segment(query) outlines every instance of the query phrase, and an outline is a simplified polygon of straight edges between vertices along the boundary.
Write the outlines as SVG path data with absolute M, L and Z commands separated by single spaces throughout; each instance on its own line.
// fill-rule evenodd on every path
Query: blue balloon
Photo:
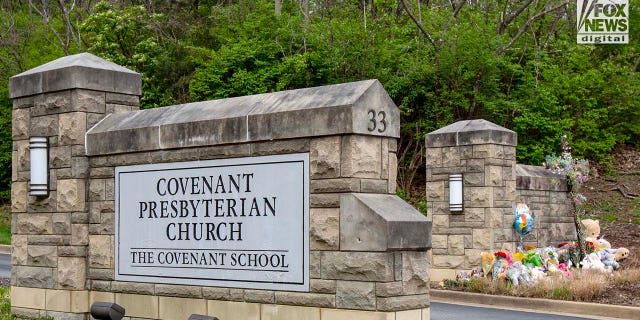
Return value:
M 520 235 L 525 236 L 530 233 L 534 226 L 534 219 L 530 214 L 528 206 L 525 204 L 518 204 L 515 210 L 515 216 L 514 227 L 517 233 L 522 234 Z

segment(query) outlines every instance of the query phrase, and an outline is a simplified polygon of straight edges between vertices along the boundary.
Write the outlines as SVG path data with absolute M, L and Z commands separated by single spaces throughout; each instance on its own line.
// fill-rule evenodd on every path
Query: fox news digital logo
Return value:
M 629 35 L 629 15 L 628 0 L 577 0 L 577 43 L 582 44 L 627 44 Z

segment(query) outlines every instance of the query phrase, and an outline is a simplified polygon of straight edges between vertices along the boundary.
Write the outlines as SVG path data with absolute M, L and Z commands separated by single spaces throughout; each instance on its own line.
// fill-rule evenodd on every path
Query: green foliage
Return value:
M 164 56 L 166 50 L 160 45 L 160 32 L 159 27 L 165 15 L 159 14 L 150 14 L 144 6 L 128 6 L 121 10 L 113 9 L 107 1 L 101 1 L 96 6 L 96 11 L 81 24 L 81 31 L 85 34 L 85 38 L 91 45 L 88 49 L 93 53 L 120 65 L 130 68 L 142 74 L 143 83 L 143 95 L 140 102 L 142 108 L 156 107 L 169 104 L 175 101 L 160 88 L 163 80 L 159 73 L 160 65 L 167 62 Z
M 571 289 L 567 287 L 554 287 L 551 294 L 554 299 L 567 300 L 571 300 L 572 294 Z
M 617 221 L 618 217 L 618 215 L 614 213 L 605 213 L 602 215 L 602 219 L 607 223 L 609 223 Z
M 12 146 L 12 127 L 11 123 L 12 115 L 12 104 L 8 97 L 7 87 L 0 87 L 0 168 L 11 168 L 12 162 L 11 154 Z M 0 204 L 10 201 L 11 170 L 5 170 L 0 170 Z
M 8 84 L 9 77 L 57 58 L 65 54 L 62 49 L 54 40 L 54 36 L 42 20 L 36 19 L 30 10 L 27 2 L 13 2 L 0 4 L 0 75 L 3 75 L 0 79 L 0 167 L 5 169 L 0 171 L 0 205 L 10 202 L 12 133 L 12 102 L 9 97 Z M 61 21 L 54 19 L 53 23 L 58 27 Z M 10 10 L 6 10 L 5 5 L 9 5 Z
M 396 195 L 405 201 L 412 205 L 425 216 L 428 214 L 428 208 L 425 193 L 415 194 L 410 194 L 406 190 L 402 189 L 397 189 Z
M 74 29 L 78 31 L 84 49 L 142 74 L 143 85 L 142 108 L 267 92 L 374 78 L 379 79 L 401 111 L 401 138 L 399 165 L 408 176 L 424 172 L 420 159 L 425 134 L 458 120 L 483 118 L 518 132 L 517 161 L 540 165 L 547 154 L 558 153 L 556 142 L 566 133 L 576 156 L 607 163 L 618 144 L 640 145 L 640 112 L 638 58 L 640 51 L 639 28 L 640 5 L 630 3 L 631 41 L 629 45 L 577 45 L 575 37 L 575 23 L 562 12 L 575 10 L 575 5 L 532 18 L 548 6 L 534 2 L 511 23 L 501 26 L 506 12 L 513 12 L 520 4 L 494 0 L 478 4 L 466 2 L 455 18 L 449 1 L 404 1 L 418 22 L 434 41 L 429 40 L 396 0 L 352 1 L 311 1 L 308 14 L 296 1 L 284 1 L 281 14 L 274 13 L 273 1 L 150 1 L 141 6 L 138 1 L 79 2 L 72 13 Z M 46 22 L 31 11 L 27 2 L 0 3 L 0 74 L 6 75 L 0 82 L 0 166 L 10 167 L 10 123 L 11 103 L 7 96 L 7 77 L 59 57 L 65 53 Z M 9 171 L 0 172 L 0 199 L 7 200 L 10 181 Z M 54 9 L 49 21 L 58 32 L 64 31 L 64 18 Z
M 0 205 L 0 244 L 11 245 L 11 210 L 10 205 Z
M 0 226 L 0 244 L 5 245 L 11 245 L 11 227 L 10 225 L 6 225 L 4 226 Z
M 10 320 L 17 319 L 11 313 L 10 287 L 0 287 L 0 320 Z

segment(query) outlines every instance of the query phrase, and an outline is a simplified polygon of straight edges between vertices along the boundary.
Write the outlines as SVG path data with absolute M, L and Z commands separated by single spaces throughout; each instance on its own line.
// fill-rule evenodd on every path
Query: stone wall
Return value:
M 531 208 L 535 223 L 534 232 L 523 239 L 525 243 L 542 247 L 573 239 L 571 209 L 565 180 L 540 167 L 515 165 L 517 137 L 515 132 L 483 120 L 471 120 L 458 122 L 428 134 L 426 138 L 426 192 L 429 217 L 433 224 L 432 275 L 432 279 L 454 278 L 457 271 L 469 270 L 480 265 L 481 253 L 504 248 L 514 251 L 517 244 L 517 236 L 513 227 L 514 219 L 513 207 L 517 203 L 524 202 Z M 449 174 L 463 174 L 463 212 L 452 212 L 449 208 Z
M 85 319 L 91 302 L 109 301 L 124 305 L 128 317 L 154 319 L 185 319 L 192 313 L 208 314 L 224 319 L 396 319 L 429 320 L 429 271 L 430 225 L 422 215 L 395 196 L 397 164 L 397 137 L 399 133 L 399 111 L 376 80 L 356 83 L 221 100 L 133 112 L 121 112 L 136 110 L 139 92 L 118 93 L 111 82 L 101 84 L 104 90 L 71 88 L 53 93 L 36 94 L 11 88 L 14 105 L 15 182 L 12 196 L 14 217 L 13 235 L 12 312 L 22 316 L 51 316 L 58 319 Z M 309 292 L 296 292 L 118 281 L 114 277 L 115 194 L 114 175 L 117 166 L 286 154 L 308 152 L 310 160 Z M 28 128 L 42 122 L 50 139 L 51 195 L 45 199 L 28 197 L 28 137 L 40 134 Z M 115 70 L 108 80 L 130 75 L 130 71 L 89 55 L 77 55 L 65 62 L 56 61 L 32 71 L 45 79 L 47 67 L 59 73 L 68 65 L 89 64 L 89 68 Z M 367 116 L 368 110 L 385 111 L 385 130 L 371 133 Z M 386 230 L 365 243 L 356 235 L 359 230 Z M 12 84 L 26 84 L 32 75 L 22 74 L 12 78 Z M 41 115 L 38 110 L 53 110 Z
M 526 203 L 535 215 L 535 227 L 531 234 L 524 238 L 525 245 L 545 246 L 550 245 L 555 246 L 562 242 L 576 240 L 576 235 L 574 221 L 571 213 L 573 209 L 566 179 L 552 173 L 543 167 L 539 166 L 516 165 L 517 183 L 517 202 Z
M 341 251 L 340 226 L 340 195 L 361 192 L 386 194 L 396 186 L 388 181 L 388 171 L 395 169 L 395 139 L 361 136 L 333 136 L 327 137 L 184 149 L 90 157 L 89 205 L 90 209 L 88 275 L 90 290 L 115 293 L 116 301 L 129 310 L 135 304 L 154 306 L 163 301 L 184 301 L 163 297 L 181 297 L 200 307 L 195 310 L 203 310 L 206 303 L 227 308 L 230 313 L 240 301 L 255 312 L 268 306 L 268 312 L 263 310 L 263 319 L 288 319 L 292 312 L 310 317 L 321 312 L 321 308 L 331 308 L 379 311 L 379 315 L 400 310 L 428 308 L 428 260 L 426 251 L 372 252 Z M 310 212 L 310 293 L 143 283 L 114 281 L 113 249 L 114 245 L 113 196 L 114 167 L 122 165 L 213 159 L 307 152 L 310 154 L 311 177 Z M 137 317 L 171 319 L 169 315 L 157 314 L 155 308 L 130 315 Z M 209 312 L 223 319 L 244 318 L 237 313 L 224 317 L 214 308 Z M 132 295 L 136 295 L 135 301 L 117 300 Z M 299 306 L 305 308 L 277 307 L 273 304 Z M 355 151 L 360 155 L 356 160 L 349 156 Z

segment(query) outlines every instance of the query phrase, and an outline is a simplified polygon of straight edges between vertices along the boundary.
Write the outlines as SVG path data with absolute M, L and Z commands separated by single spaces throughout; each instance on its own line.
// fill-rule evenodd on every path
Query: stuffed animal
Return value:
M 456 282 L 462 283 L 470 281 L 471 277 L 471 276 L 470 272 L 461 271 L 456 274 Z
M 598 247 L 597 252 L 600 258 L 602 263 L 606 266 L 610 266 L 615 270 L 619 269 L 619 264 L 614 257 L 618 250 L 622 249 L 628 251 L 628 250 L 624 248 L 616 249 L 611 248 L 610 243 L 606 240 L 601 238 L 599 241 L 600 246 Z
M 609 251 L 618 251 L 614 249 L 604 249 L 597 252 L 601 261 L 605 266 L 609 266 L 616 270 L 620 267 L 619 263 L 615 260 L 615 258 L 614 254 Z
M 474 267 L 471 271 L 471 278 L 478 277 L 483 277 L 483 269 L 480 267 Z
M 605 266 L 601 261 L 599 255 L 594 252 L 595 253 L 591 253 L 584 258 L 581 263 L 581 266 L 583 270 L 593 270 L 603 272 L 611 272 L 612 268 L 613 267 L 607 266 Z
M 618 248 L 614 256 L 615 261 L 618 262 L 625 259 L 629 256 L 630 253 L 628 249 L 626 248 Z
M 599 222 L 598 220 L 588 219 L 583 219 L 585 220 L 581 220 L 581 222 L 585 229 L 585 233 L 586 237 L 585 241 L 592 242 L 596 243 L 600 234 L 600 227 Z
M 593 247 L 594 251 L 598 256 L 603 264 L 616 270 L 620 267 L 619 262 L 629 256 L 629 250 L 625 248 L 620 248 L 614 249 L 608 241 L 600 236 L 600 226 L 598 220 L 586 219 L 581 221 L 586 231 L 586 241 L 593 243 Z

